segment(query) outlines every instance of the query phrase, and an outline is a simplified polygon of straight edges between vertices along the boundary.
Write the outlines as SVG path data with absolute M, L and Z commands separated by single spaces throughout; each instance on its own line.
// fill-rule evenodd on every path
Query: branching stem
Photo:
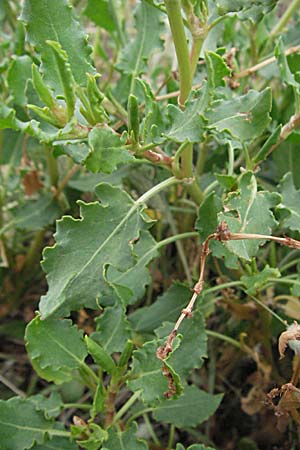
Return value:
M 273 241 L 291 248 L 300 249 L 300 241 L 298 241 L 289 237 L 279 237 L 268 235 L 241 233 L 231 233 L 226 223 L 225 222 L 221 222 L 216 232 L 208 236 L 202 246 L 200 261 L 200 273 L 199 278 L 193 289 L 193 294 L 187 306 L 182 311 L 173 329 L 164 345 L 157 350 L 157 357 L 163 361 L 164 361 L 172 350 L 172 345 L 182 321 L 187 317 L 187 318 L 191 317 L 195 302 L 200 293 L 202 292 L 204 280 L 204 273 L 206 260 L 209 253 L 209 245 L 211 240 L 215 240 L 223 242 L 234 240 L 251 240 L 256 239 Z M 279 318 L 281 322 L 283 320 Z

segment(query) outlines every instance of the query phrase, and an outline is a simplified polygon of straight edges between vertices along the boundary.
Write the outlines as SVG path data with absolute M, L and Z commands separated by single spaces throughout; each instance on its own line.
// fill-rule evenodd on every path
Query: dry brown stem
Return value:
M 216 240 L 222 242 L 232 240 L 250 240 L 257 239 L 273 241 L 291 248 L 300 249 L 300 241 L 298 241 L 289 237 L 278 237 L 269 235 L 242 233 L 231 233 L 226 222 L 221 222 L 218 227 L 215 233 L 209 235 L 202 245 L 200 260 L 200 273 L 199 278 L 193 289 L 193 294 L 187 306 L 182 311 L 165 343 L 159 347 L 156 353 L 157 357 L 161 360 L 164 361 L 172 350 L 173 342 L 178 332 L 178 330 L 183 320 L 192 316 L 192 312 L 197 298 L 202 291 L 203 287 L 205 266 L 207 257 L 210 251 L 209 246 L 211 240 Z M 163 373 L 169 380 L 170 374 L 168 370 L 166 374 L 166 366 L 164 365 Z

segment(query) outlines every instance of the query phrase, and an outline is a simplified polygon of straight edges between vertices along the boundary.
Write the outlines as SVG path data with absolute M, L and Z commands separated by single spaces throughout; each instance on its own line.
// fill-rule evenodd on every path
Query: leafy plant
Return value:
M 300 76 L 299 1 L 271 1 L 145 0 L 134 2 L 96 0 L 54 0 L 50 2 L 5 0 L 0 3 L 1 98 L 0 103 L 0 222 L 1 334 L 3 338 L 0 414 L 0 450 L 14 450 L 58 448 L 98 450 L 184 449 L 188 450 L 296 448 L 299 423 L 299 325 L 290 321 L 299 319 L 300 180 L 299 175 Z M 12 346 L 25 343 L 26 352 Z M 288 347 L 293 351 L 279 363 Z M 265 433 L 256 429 L 258 420 Z

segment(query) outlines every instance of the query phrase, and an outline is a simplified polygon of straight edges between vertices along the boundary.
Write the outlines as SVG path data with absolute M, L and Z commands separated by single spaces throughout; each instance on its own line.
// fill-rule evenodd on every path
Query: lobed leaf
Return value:
M 135 157 L 127 151 L 119 136 L 112 131 L 104 128 L 94 128 L 89 134 L 88 139 L 90 151 L 85 161 L 85 166 L 93 173 L 97 172 L 110 173 L 117 169 L 117 165 L 131 162 Z
M 6 401 L 0 400 L 0 447 L 4 450 L 21 450 L 30 449 L 36 443 L 41 444 L 45 441 L 47 434 L 51 435 L 54 427 L 54 421 L 45 418 L 43 410 L 38 411 L 34 403 L 29 399 L 22 399 L 18 397 L 14 397 Z

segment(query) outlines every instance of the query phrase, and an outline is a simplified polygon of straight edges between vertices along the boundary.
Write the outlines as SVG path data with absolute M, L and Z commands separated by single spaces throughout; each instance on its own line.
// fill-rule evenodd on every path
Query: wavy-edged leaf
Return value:
M 44 395 L 40 394 L 35 395 L 30 397 L 30 399 L 35 405 L 37 410 L 41 410 L 44 411 L 45 417 L 48 419 L 59 416 L 60 413 L 63 408 L 63 402 L 61 397 L 59 393 L 55 391 L 51 393 L 49 397 L 45 397 Z
M 38 411 L 34 403 L 29 399 L 22 399 L 18 397 L 14 397 L 6 401 L 0 400 L 0 447 L 4 450 L 21 450 L 30 449 L 35 443 L 42 444 L 46 438 L 47 434 L 51 436 L 61 432 L 58 430 L 54 432 L 54 421 L 46 419 L 43 411 Z M 65 432 L 61 431 L 62 436 Z
M 147 450 L 148 446 L 145 442 L 141 440 L 136 437 L 137 430 L 137 426 L 135 421 L 128 430 L 122 431 L 115 431 L 111 428 L 108 432 L 108 439 L 103 445 L 103 450 L 134 450 Z
M 128 291 L 120 290 L 118 292 L 124 304 L 133 304 L 144 295 L 146 286 L 151 283 L 151 277 L 147 267 L 152 259 L 158 256 L 159 243 L 157 243 L 149 232 L 142 230 L 139 239 L 134 248 L 134 252 L 137 258 L 136 264 L 126 272 L 121 272 L 111 265 L 107 271 L 107 280 L 114 285 L 126 286 Z M 138 284 L 135 280 L 139 280 Z
M 177 399 L 170 399 L 157 405 L 153 413 L 154 418 L 158 421 L 172 424 L 180 428 L 189 427 L 195 427 L 208 419 L 216 410 L 219 406 L 223 396 L 222 394 L 214 395 L 209 394 L 199 389 L 195 386 L 187 386 L 185 389 L 183 394 Z
M 27 32 L 27 38 L 31 44 L 35 45 L 37 52 L 41 55 L 42 63 L 42 69 L 47 83 L 55 90 L 56 94 L 63 94 L 60 76 L 53 52 L 45 41 L 50 40 L 58 42 L 63 50 L 67 53 L 72 73 L 76 82 L 80 85 L 85 85 L 87 81 L 86 74 L 95 72 L 91 64 L 90 56 L 91 50 L 87 43 L 87 37 L 73 13 L 72 8 L 66 0 L 25 0 L 21 17 L 25 24 Z
M 94 128 L 89 134 L 88 139 L 90 150 L 90 152 L 85 161 L 85 166 L 92 172 L 97 172 L 110 173 L 117 169 L 117 165 L 128 163 L 134 159 L 133 155 L 128 152 L 121 140 L 119 136 L 112 131 L 104 128 Z
M 135 259 L 132 253 L 133 244 L 140 232 L 146 225 L 139 211 L 141 205 L 133 201 L 126 192 L 103 182 L 94 190 L 101 201 L 88 204 L 80 202 L 81 218 L 77 219 L 68 216 L 57 222 L 56 242 L 55 246 L 44 251 L 43 269 L 46 270 L 49 287 L 48 293 L 42 298 L 39 306 L 43 318 L 54 316 L 58 317 L 68 315 L 71 310 L 76 310 L 83 306 L 95 309 L 99 308 L 99 303 L 104 304 L 104 298 L 111 300 L 117 295 L 112 286 L 107 283 L 105 274 L 107 266 L 112 265 L 125 272 L 136 263 Z
M 293 180 L 293 177 L 291 173 L 287 173 L 281 181 L 280 186 L 280 190 L 282 198 L 281 202 L 278 208 L 284 213 L 282 222 L 283 226 L 295 231 L 300 231 L 300 191 L 295 188 Z
M 232 137 L 236 138 L 242 142 L 252 140 L 261 135 L 270 122 L 269 112 L 271 111 L 271 92 L 270 88 L 266 88 L 263 92 L 259 92 L 251 90 L 246 94 L 242 96 L 233 98 L 232 100 L 218 100 L 213 103 L 210 109 L 206 112 L 205 117 L 208 121 L 207 127 L 212 131 L 223 132 L 228 132 Z
M 23 106 L 27 104 L 26 90 L 26 86 L 28 81 L 31 77 L 31 68 L 32 62 L 31 58 L 27 55 L 23 55 L 21 56 L 14 56 L 11 63 L 8 71 L 7 78 L 9 88 L 12 93 L 14 102 L 15 104 Z
M 78 330 L 76 326 L 72 326 L 71 320 L 41 320 L 40 316 L 36 316 L 27 326 L 25 335 L 26 347 L 34 368 L 38 375 L 49 381 L 53 381 L 58 384 L 68 381 L 72 379 L 74 370 L 79 369 L 87 355 L 87 350 L 82 336 L 82 332 Z
M 224 212 L 218 213 L 218 219 L 219 223 L 223 221 L 227 223 L 228 227 L 231 232 L 264 234 L 267 235 L 271 233 L 272 229 L 277 223 L 271 210 L 280 202 L 280 195 L 274 192 L 258 191 L 255 175 L 251 172 L 246 172 L 240 176 L 237 192 L 230 192 L 224 202 Z M 237 256 L 248 260 L 255 256 L 259 247 L 266 241 L 262 239 L 260 240 L 252 240 L 226 241 L 223 245 Z
M 127 341 L 130 337 L 130 327 L 126 317 L 125 311 L 122 305 L 117 301 L 113 307 L 107 307 L 102 315 L 96 319 L 97 326 L 95 331 L 91 336 L 95 341 L 101 344 L 105 351 L 110 354 L 116 352 L 122 352 Z
M 120 61 L 117 66 L 120 71 L 130 74 L 135 78 L 145 71 L 147 66 L 146 61 L 154 50 L 162 47 L 162 43 L 160 37 L 162 31 L 161 14 L 157 9 L 145 2 L 141 2 L 138 6 L 135 12 L 135 19 L 136 23 L 135 27 L 137 31 L 135 38 L 127 45 L 121 53 Z
M 42 444 L 33 445 L 32 450 L 78 450 L 78 446 L 74 443 L 70 441 L 69 437 L 59 436 L 55 436 L 50 439 L 46 439 L 46 441 Z
M 275 7 L 279 0 L 250 0 L 246 2 L 243 0 L 217 0 L 217 6 L 219 15 L 236 15 L 241 20 L 249 20 L 255 24 L 259 22 L 263 17 L 263 16 L 269 12 Z

